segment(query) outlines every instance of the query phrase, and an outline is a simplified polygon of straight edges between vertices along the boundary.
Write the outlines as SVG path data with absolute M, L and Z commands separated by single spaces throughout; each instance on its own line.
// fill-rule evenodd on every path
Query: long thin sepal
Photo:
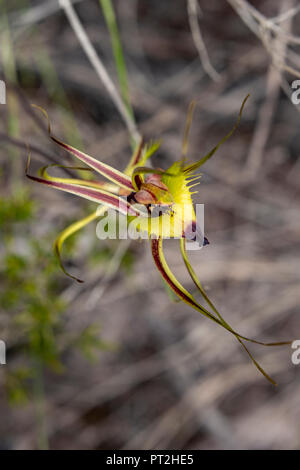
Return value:
M 42 108 L 36 105 L 31 105 L 40 110 L 44 114 L 48 121 L 48 130 L 50 138 L 57 144 L 61 147 L 99 173 L 119 186 L 127 189 L 132 191 L 133 189 L 130 178 L 126 175 L 118 170 L 82 152 L 68 144 L 61 141 L 51 134 L 51 130 L 49 118 L 47 112 Z
M 189 261 L 186 250 L 186 244 L 185 239 L 181 239 L 180 242 L 182 256 L 188 271 L 194 283 L 203 297 L 217 315 L 222 322 L 222 326 L 235 335 L 237 339 L 248 355 L 256 367 L 273 385 L 277 385 L 275 381 L 271 378 L 259 364 L 255 359 L 243 342 L 242 339 L 247 341 L 265 346 L 278 346 L 291 344 L 291 341 L 287 342 L 267 343 L 254 340 L 241 335 L 232 329 L 231 327 L 224 319 L 218 311 L 207 295 L 200 282 Z
M 28 164 L 26 170 L 26 175 L 29 179 L 66 192 L 71 193 L 94 202 L 105 205 L 111 207 L 121 213 L 127 215 L 137 216 L 140 215 L 140 212 L 132 207 L 127 201 L 118 196 L 113 194 L 106 191 L 73 184 L 60 182 L 52 181 L 38 177 L 33 176 L 29 174 L 27 169 Z
M 179 282 L 170 270 L 167 264 L 163 253 L 162 244 L 162 239 L 152 240 L 152 254 L 156 265 L 160 273 L 169 286 L 175 293 L 179 297 L 186 303 L 202 313 L 204 315 L 220 325 L 226 328 L 219 318 L 217 318 L 209 312 L 197 302 L 194 298 Z M 270 377 L 268 375 L 257 362 L 239 337 L 237 336 L 238 341 L 239 341 L 259 371 L 274 385 L 277 383 Z
M 238 336 L 237 338 L 241 345 L 244 349 L 252 361 L 254 365 L 264 376 L 269 382 L 275 386 L 277 386 L 277 384 L 266 372 L 255 359 L 246 346 L 243 342 Z
M 287 345 L 291 344 L 291 341 L 274 342 L 268 343 L 255 340 L 244 336 L 240 334 L 234 330 L 232 328 L 225 320 L 221 315 L 217 309 L 209 298 L 204 289 L 189 261 L 186 250 L 186 241 L 183 237 L 180 242 L 181 253 L 185 264 L 188 271 L 192 279 L 198 290 L 207 303 L 209 305 L 219 318 L 223 325 L 227 330 L 231 332 L 237 337 L 246 341 L 265 346 L 278 346 Z
M 182 157 L 184 157 L 187 155 L 188 147 L 188 143 L 191 125 L 192 123 L 194 110 L 196 105 L 196 101 L 192 101 L 189 105 L 186 121 L 183 139 L 182 146 Z
M 50 181 L 54 181 L 59 182 L 68 183 L 100 189 L 110 192 L 114 194 L 117 194 L 120 188 L 115 184 L 103 181 L 97 181 L 89 180 L 74 178 L 70 178 L 56 177 L 49 174 L 48 171 L 49 168 L 57 167 L 65 169 L 70 169 L 84 171 L 92 171 L 92 169 L 84 167 L 70 166 L 66 166 L 55 164 L 51 164 L 41 168 L 39 171 L 39 176 L 46 179 Z
M 238 126 L 240 122 L 243 110 L 244 107 L 246 102 L 250 95 L 248 94 L 243 101 L 239 113 L 238 118 L 236 122 L 231 130 L 226 136 L 222 138 L 216 146 L 205 156 L 197 162 L 193 164 L 186 166 L 185 165 L 184 171 L 188 173 L 193 172 L 207 161 L 230 136 L 231 136 Z
M 61 232 L 55 241 L 53 247 L 60 266 L 63 272 L 69 277 L 81 283 L 84 281 L 70 274 L 65 268 L 62 261 L 61 256 L 62 247 L 64 243 L 68 238 L 81 229 L 94 220 L 99 216 L 99 211 L 97 210 L 91 214 L 73 223 Z

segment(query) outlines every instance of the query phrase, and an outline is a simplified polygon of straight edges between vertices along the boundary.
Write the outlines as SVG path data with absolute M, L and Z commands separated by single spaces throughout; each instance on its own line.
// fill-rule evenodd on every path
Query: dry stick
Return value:
M 202 381 L 203 385 L 214 376 L 210 377 L 210 365 L 214 364 L 215 358 L 222 354 L 223 360 L 233 357 L 232 350 L 233 342 L 229 349 L 224 350 L 224 337 L 222 337 L 220 342 L 216 341 L 215 333 L 209 344 L 217 344 L 213 352 L 207 348 L 208 344 L 201 342 L 201 336 L 195 336 L 196 330 L 203 333 L 203 324 L 195 329 L 193 325 L 187 332 L 187 335 L 183 339 L 164 348 L 159 353 L 155 353 L 150 357 L 121 369 L 111 376 L 100 381 L 92 386 L 88 385 L 78 393 L 70 395 L 67 390 L 59 400 L 61 407 L 62 402 L 78 409 L 83 413 L 89 409 L 91 403 L 96 400 L 98 405 L 101 406 L 127 393 L 134 388 L 147 381 L 152 380 L 159 375 L 169 371 L 169 366 L 165 361 L 161 361 L 161 355 L 166 355 L 176 353 L 178 364 L 186 365 L 197 364 L 197 358 L 201 357 L 202 366 L 207 374 Z M 288 290 L 276 304 L 277 308 L 275 321 L 282 317 L 282 313 L 297 306 L 299 302 L 298 290 L 296 284 L 292 290 Z M 256 310 L 256 321 L 253 316 L 249 315 L 245 318 L 245 322 L 256 329 L 260 329 L 267 323 L 263 322 L 261 315 L 257 314 L 265 308 L 265 303 L 258 302 Z M 256 380 L 257 376 L 251 373 L 250 365 L 240 365 L 233 368 L 238 367 L 243 372 L 245 367 L 251 374 L 247 373 L 247 380 Z M 190 351 L 187 347 L 185 342 L 193 344 L 195 342 L 201 348 Z M 55 432 L 62 432 L 66 426 L 65 422 L 62 424 L 58 419 L 58 428 L 56 427 Z M 76 423 L 77 417 L 73 416 L 68 422 L 68 427 Z M 160 310 L 156 312 L 158 316 L 162 314 L 160 298 L 158 302 Z M 216 388 L 225 394 L 223 386 Z M 270 316 L 273 310 L 268 302 Z M 214 405 L 212 400 L 207 406 Z M 282 364 L 279 360 L 273 364 Z M 234 386 L 238 387 L 238 379 Z M 59 414 L 55 408 L 53 412 Z M 180 347 L 184 347 L 185 353 L 184 352 Z M 206 404 L 202 409 L 207 409 Z M 82 308 L 77 305 L 78 310 Z M 195 339 L 191 343 L 191 338 Z M 203 363 L 203 353 L 205 354 Z M 288 307 L 286 302 L 289 302 Z
M 189 404 L 193 403 L 195 409 L 204 417 L 205 411 L 219 403 L 224 397 L 228 396 L 239 387 L 243 386 L 246 387 L 255 383 L 255 376 L 251 376 L 250 367 L 251 363 L 246 365 L 233 365 L 220 372 L 211 375 L 207 374 L 204 378 L 201 377 L 186 393 L 181 399 L 171 406 L 157 419 L 141 431 L 126 443 L 123 449 L 143 448 L 159 449 L 161 445 L 165 448 L 168 446 L 164 440 L 174 429 L 174 423 L 183 422 L 184 425 Z M 277 364 L 272 365 L 273 372 L 283 372 L 279 360 Z M 149 435 L 155 439 L 158 433 L 158 437 L 154 442 L 148 443 L 147 447 L 142 447 Z M 172 423 L 172 431 L 167 427 L 168 423 Z
M 300 5 L 296 6 L 298 7 L 293 7 L 287 11 L 283 12 L 285 13 L 280 14 L 277 16 L 272 18 L 271 20 L 272 22 L 277 24 L 286 20 L 292 18 L 300 12 Z
M 279 72 L 270 65 L 267 76 L 266 91 L 266 98 L 260 109 L 254 133 L 248 154 L 244 176 L 245 180 L 256 178 L 257 173 L 261 167 L 261 164 L 263 159 L 263 155 L 270 132 L 273 120 L 274 113 L 279 96 L 280 84 Z
M 287 65 L 287 61 L 294 52 L 285 47 L 284 53 L 281 58 L 276 56 L 277 52 L 272 46 L 273 42 L 275 45 L 282 40 L 284 44 L 300 44 L 300 37 L 287 33 L 277 23 L 278 18 L 283 20 L 292 19 L 298 12 L 298 8 L 295 8 L 292 15 L 290 9 L 275 18 L 267 18 L 245 0 L 227 0 L 243 21 L 256 36 L 260 39 L 267 51 L 271 56 L 273 60 L 273 64 L 280 72 L 283 70 L 297 77 L 300 77 L 300 71 L 294 67 Z M 283 90 L 286 94 L 285 86 L 281 84 Z M 276 40 L 272 39 L 275 34 Z
M 155 315 L 153 311 L 145 317 L 154 340 L 154 345 L 156 344 L 162 355 L 162 359 L 166 364 L 167 377 L 168 377 L 174 390 L 178 396 L 182 398 L 195 383 L 197 380 L 197 376 L 195 370 L 190 361 L 181 362 L 181 357 L 186 356 L 188 344 L 184 341 L 178 340 L 177 347 L 171 349 L 172 339 L 179 335 L 174 323 L 166 321 L 161 322 L 161 315 Z M 204 426 L 210 434 L 217 436 L 222 443 L 222 447 L 229 448 L 233 446 L 235 438 L 231 430 L 227 428 L 225 434 L 216 430 L 213 424 L 213 420 L 217 415 L 220 421 L 224 421 L 224 417 L 219 410 L 211 408 L 200 413 L 195 403 L 192 401 L 187 404 L 186 411 L 187 415 L 192 416 L 195 422 L 197 430 Z M 148 441 L 147 445 L 151 448 L 152 443 Z M 157 308 L 155 304 L 153 308 L 157 314 Z M 170 435 L 167 436 L 170 442 Z M 195 351 L 195 356 L 198 354 Z
M 20 11 L 20 10 L 16 13 L 11 13 L 9 18 L 11 23 L 14 30 L 21 27 L 26 28 L 36 24 L 44 20 L 53 15 L 59 11 L 60 7 L 57 0 L 44 0 L 42 4 L 37 5 L 30 8 L 25 8 Z M 84 0 L 72 0 L 73 5 L 80 2 Z
M 273 64 L 280 72 L 283 70 L 297 77 L 300 77 L 300 70 L 286 64 L 288 58 L 286 52 L 287 51 L 291 57 L 294 51 L 286 49 L 282 57 L 276 57 L 276 47 L 273 51 L 272 44 L 277 42 L 272 40 L 272 35 L 277 36 L 278 42 L 282 41 L 287 44 L 300 44 L 300 38 L 291 34 L 286 33 L 277 23 L 278 18 L 284 20 L 293 18 L 298 11 L 298 7 L 294 9 L 293 16 L 290 9 L 287 11 L 275 18 L 267 18 L 245 0 L 227 0 L 243 21 L 256 36 L 260 39 L 267 51 L 271 56 L 273 60 Z M 281 79 L 281 87 L 288 97 L 287 87 L 282 78 Z
M 196 0 L 187 0 L 188 17 L 191 31 L 195 46 L 196 46 L 201 62 L 204 69 L 211 78 L 215 81 L 219 81 L 221 77 L 211 64 L 207 50 L 202 36 L 201 31 L 198 20 L 198 16 L 199 6 Z
M 95 49 L 87 35 L 78 17 L 70 0 L 59 0 L 59 4 L 64 11 L 75 34 L 95 71 L 102 82 L 123 119 L 128 129 L 128 131 L 131 137 L 136 143 L 141 140 L 141 136 L 132 118 L 120 96 L 104 65 L 98 55 Z
M 276 19 L 268 18 L 261 13 L 254 7 L 245 0 L 227 0 L 235 11 L 236 11 L 241 18 L 256 35 L 261 38 L 260 32 L 260 28 L 265 29 L 271 30 L 277 35 L 284 39 L 287 43 L 300 44 L 300 37 L 290 34 L 286 33 L 281 27 L 276 24 Z
M 254 134 L 248 155 L 245 173 L 245 180 L 255 178 L 262 164 L 264 150 L 269 136 L 273 120 L 274 113 L 279 96 L 281 83 L 280 66 L 275 68 L 277 53 L 279 58 L 284 57 L 287 46 L 286 42 L 281 38 L 277 37 L 275 40 L 275 46 L 272 53 L 273 62 L 270 66 L 268 71 L 266 89 L 266 98 L 260 110 Z M 287 0 L 282 4 L 280 16 L 294 0 Z M 291 23 L 291 19 L 290 17 L 285 26 L 286 31 L 290 30 Z

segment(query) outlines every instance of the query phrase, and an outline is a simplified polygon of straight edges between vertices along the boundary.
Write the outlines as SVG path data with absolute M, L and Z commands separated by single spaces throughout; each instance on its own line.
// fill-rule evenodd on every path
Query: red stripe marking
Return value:
M 102 203 L 106 203 L 110 204 L 131 215 L 138 216 L 139 214 L 127 203 L 121 199 L 116 196 L 111 196 L 107 194 L 100 193 L 99 190 L 86 188 L 82 188 L 77 186 L 75 188 L 73 185 L 66 183 L 61 183 L 45 180 L 41 178 L 35 177 L 30 175 L 26 175 L 31 179 L 40 183 L 60 189 L 63 189 L 73 191 L 79 195 L 84 195 L 88 196 L 93 197 L 98 200 Z
M 85 162 L 89 165 L 94 167 L 101 171 L 108 176 L 109 176 L 116 181 L 118 181 L 121 185 L 125 186 L 130 189 L 134 189 L 133 188 L 132 184 L 129 178 L 124 177 L 124 178 L 120 176 L 121 175 L 115 173 L 113 169 L 109 169 L 101 164 L 101 162 L 96 161 L 98 162 L 93 161 L 91 162 L 89 157 L 85 155 L 81 152 L 76 149 L 72 148 L 72 149 L 66 144 L 60 141 L 53 136 L 51 136 L 51 139 L 57 143 L 59 145 L 64 148 L 68 151 L 72 153 Z

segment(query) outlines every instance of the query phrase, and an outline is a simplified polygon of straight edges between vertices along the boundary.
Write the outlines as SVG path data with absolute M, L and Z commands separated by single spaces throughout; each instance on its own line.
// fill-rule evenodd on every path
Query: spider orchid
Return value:
M 73 234 L 97 218 L 103 216 L 108 208 L 112 208 L 119 213 L 125 215 L 127 221 L 131 223 L 140 234 L 146 233 L 151 241 L 152 256 L 155 264 L 163 279 L 178 298 L 234 335 L 249 356 L 256 367 L 272 384 L 277 385 L 256 361 L 244 343 L 249 342 L 267 346 L 279 346 L 291 342 L 266 343 L 254 340 L 244 336 L 235 331 L 224 319 L 206 294 L 189 261 L 186 246 L 186 238 L 193 239 L 199 243 L 196 227 L 196 217 L 193 204 L 191 188 L 197 184 L 200 174 L 196 172 L 232 134 L 239 124 L 244 106 L 249 94 L 243 101 L 236 123 L 228 134 L 205 156 L 195 163 L 187 164 L 186 159 L 188 137 L 195 103 L 190 104 L 183 140 L 182 158 L 173 164 L 166 170 L 145 167 L 147 161 L 159 147 L 159 141 L 146 146 L 141 140 L 123 173 L 118 170 L 92 157 L 61 141 L 52 134 L 47 113 L 40 107 L 33 105 L 43 112 L 48 120 L 49 137 L 59 146 L 74 156 L 89 167 L 64 167 L 60 165 L 49 165 L 40 169 L 38 177 L 29 174 L 29 157 L 26 169 L 26 176 L 34 181 L 81 197 L 102 205 L 96 211 L 66 228 L 55 240 L 54 249 L 61 267 L 66 274 L 79 282 L 83 282 L 66 271 L 61 260 L 61 252 L 64 241 Z M 163 250 L 163 241 L 167 238 L 179 238 L 182 258 L 189 274 L 199 293 L 209 308 L 205 308 L 177 279 L 167 264 Z M 94 171 L 107 179 L 109 182 L 70 178 L 53 177 L 48 172 L 48 168 L 58 166 L 69 169 Z M 160 210 L 157 217 L 148 217 L 154 205 L 159 205 Z M 208 240 L 202 236 L 201 245 L 208 245 Z

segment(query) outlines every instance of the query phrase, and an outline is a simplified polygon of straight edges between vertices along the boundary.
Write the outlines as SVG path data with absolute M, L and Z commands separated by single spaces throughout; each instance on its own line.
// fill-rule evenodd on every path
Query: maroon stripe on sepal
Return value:
M 131 190 L 134 189 L 132 185 L 131 180 L 128 176 L 113 168 L 106 164 L 102 163 L 94 158 L 89 156 L 88 155 L 61 141 L 55 137 L 51 135 L 51 139 L 60 146 L 78 158 L 89 166 L 93 168 L 107 178 L 121 186 Z
M 105 204 L 111 206 L 115 209 L 125 214 L 136 216 L 140 215 L 130 204 L 121 198 L 112 194 L 106 192 L 91 188 L 83 187 L 76 185 L 66 183 L 58 182 L 51 181 L 37 177 L 27 174 L 26 176 L 32 180 L 60 190 L 68 192 L 91 200 L 92 199 L 96 202 L 101 204 Z

